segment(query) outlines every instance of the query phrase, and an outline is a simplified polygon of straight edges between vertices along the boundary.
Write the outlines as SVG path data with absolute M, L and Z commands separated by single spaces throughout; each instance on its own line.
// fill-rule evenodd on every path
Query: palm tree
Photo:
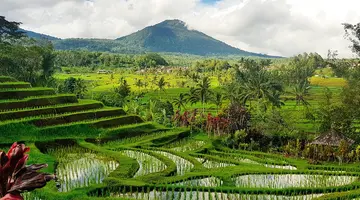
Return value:
M 311 87 L 310 86 L 308 81 L 304 81 L 301 83 L 299 83 L 294 86 L 293 89 L 289 94 L 294 95 L 296 100 L 296 105 L 303 105 L 307 107 L 311 104 L 306 100 L 306 96 L 310 95 L 309 94 L 309 91 Z
M 280 98 L 280 94 L 282 91 L 282 85 L 274 81 L 270 78 L 270 74 L 264 70 L 256 71 L 251 70 L 246 73 L 241 74 L 241 82 L 239 86 L 241 91 L 240 100 L 244 106 L 249 100 L 260 100 L 263 102 L 268 102 L 278 107 L 281 106 Z
M 195 88 L 192 87 L 192 89 L 191 87 L 189 93 L 185 94 L 186 98 L 186 101 L 192 103 L 190 104 L 195 104 L 200 101 L 200 99 L 197 93 Z
M 218 93 L 215 94 L 215 99 L 214 97 L 213 102 L 217 107 L 217 114 L 219 111 L 219 109 L 222 105 L 224 99 L 224 95 L 223 94 L 218 92 Z
M 165 77 L 161 77 L 160 79 L 156 84 L 158 87 L 160 91 L 164 91 L 165 87 L 167 83 L 164 78 Z
M 180 93 L 178 98 L 175 99 L 174 98 L 173 103 L 178 109 L 179 111 L 182 107 L 185 111 L 186 110 L 186 106 L 185 106 L 187 103 L 187 95 L 188 94 Z
M 210 98 L 213 93 L 210 89 L 210 80 L 209 78 L 205 76 L 201 81 L 197 83 L 195 90 L 195 92 L 198 96 L 202 104 L 204 114 L 205 110 L 204 104 L 207 103 L 208 100 L 210 100 Z

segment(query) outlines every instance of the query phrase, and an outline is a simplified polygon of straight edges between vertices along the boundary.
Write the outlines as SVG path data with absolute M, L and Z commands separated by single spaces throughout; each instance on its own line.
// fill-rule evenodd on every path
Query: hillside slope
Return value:
M 81 38 L 61 39 L 54 37 L 37 33 L 30 31 L 26 31 L 26 34 L 30 37 L 37 39 L 42 38 L 48 39 L 52 41 L 56 49 L 61 50 L 81 50 L 96 51 L 118 53 L 128 53 L 135 54 L 147 52 L 164 52 L 190 54 L 204 56 L 216 56 L 231 55 L 246 56 L 269 57 L 277 57 L 245 51 L 231 46 L 223 42 L 213 38 L 201 32 L 194 30 L 190 30 L 183 21 L 177 20 L 166 20 L 161 23 L 146 27 L 143 29 L 129 35 L 114 40 L 106 39 L 85 39 Z

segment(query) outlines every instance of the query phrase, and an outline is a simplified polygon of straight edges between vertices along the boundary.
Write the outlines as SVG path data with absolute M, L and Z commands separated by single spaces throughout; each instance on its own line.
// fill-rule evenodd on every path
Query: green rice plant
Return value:
M 126 146 L 128 144 L 133 144 L 137 142 L 144 141 L 148 141 L 154 138 L 163 136 L 168 135 L 168 132 L 164 131 L 160 131 L 162 132 L 150 133 L 138 136 L 132 137 L 128 137 L 121 139 L 104 143 L 103 146 L 106 148 L 118 148 L 122 146 Z
M 0 90 L 4 89 L 8 89 L 23 88 L 29 88 L 31 87 L 30 83 L 24 82 L 0 82 Z
M 116 127 L 124 125 L 132 124 L 143 123 L 144 122 L 142 118 L 136 115 L 127 115 L 125 116 L 115 117 L 102 120 L 99 120 L 96 122 L 91 123 L 91 126 L 99 128 L 107 128 Z
M 185 128 L 174 128 L 174 129 L 166 131 L 161 132 L 153 133 L 143 136 L 139 136 L 126 138 L 122 140 L 110 142 L 105 145 L 111 147 L 111 149 L 115 149 L 124 145 L 127 146 L 152 146 L 153 143 L 159 141 L 166 140 L 169 138 L 181 138 L 189 134 L 189 130 Z
M 99 102 L 93 101 L 87 101 L 89 102 L 84 101 L 84 102 L 72 104 L 61 105 L 57 105 L 49 107 L 37 108 L 18 110 L 13 110 L 5 112 L 0 112 L 0 121 L 10 120 L 22 118 L 39 116 L 59 114 L 63 114 L 69 112 L 86 111 L 84 110 L 98 109 L 103 107 L 103 104 Z
M 0 90 L 0 100 L 9 99 L 23 99 L 27 97 L 36 96 L 50 95 L 54 95 L 55 93 L 55 91 L 53 89 L 49 88 L 25 88 L 21 89 L 6 89 Z
M 283 174 L 279 175 L 275 174 L 268 174 L 266 175 L 256 174 L 254 175 L 244 175 L 233 178 L 237 187 L 256 188 L 285 188 L 306 187 L 310 188 L 323 187 L 332 187 L 337 186 L 346 185 L 358 180 L 358 177 L 352 176 L 336 176 L 320 175 L 298 174 Z
M 172 184 L 178 186 L 197 187 L 218 187 L 222 185 L 223 185 L 223 181 L 220 179 L 216 177 L 207 177 L 205 178 L 197 178 L 190 180 L 179 182 Z
M 29 108 L 34 107 L 47 106 L 59 104 L 74 103 L 78 103 L 78 101 L 75 95 L 65 94 L 61 95 L 55 95 L 47 96 L 35 97 L 31 97 L 20 100 L 0 100 L 0 111 L 18 109 Z
M 39 127 L 48 126 L 52 126 L 56 125 L 69 123 L 82 121 L 92 119 L 100 119 L 100 118 L 116 116 L 124 115 L 125 113 L 122 109 L 118 108 L 102 108 L 98 109 L 81 111 L 59 115 L 54 114 L 50 115 L 39 116 L 19 119 L 20 120 L 11 120 L 0 122 L 0 126 L 5 124 L 12 123 L 23 123 L 25 122 Z

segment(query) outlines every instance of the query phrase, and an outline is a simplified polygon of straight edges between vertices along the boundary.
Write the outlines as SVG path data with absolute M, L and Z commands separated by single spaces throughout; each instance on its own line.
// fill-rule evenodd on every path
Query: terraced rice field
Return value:
M 24 194 L 25 200 L 80 199 L 109 199 L 194 200 L 237 199 L 264 200 L 355 199 L 360 198 L 360 168 L 354 164 L 327 163 L 320 165 L 313 165 L 302 159 L 288 158 L 283 155 L 232 149 L 223 146 L 205 134 L 191 131 L 186 128 L 166 128 L 155 123 L 145 122 L 138 116 L 131 116 L 117 108 L 107 108 L 97 101 L 78 100 L 72 95 L 57 95 L 51 89 L 31 88 L 10 78 L 0 77 L 0 81 L 7 83 L 0 88 L 0 92 L 12 96 L 0 99 L 0 147 L 4 150 L 11 142 L 22 140 L 31 148 L 29 163 L 48 163 L 47 172 L 56 173 L 58 178 L 57 182 L 49 183 L 45 188 Z

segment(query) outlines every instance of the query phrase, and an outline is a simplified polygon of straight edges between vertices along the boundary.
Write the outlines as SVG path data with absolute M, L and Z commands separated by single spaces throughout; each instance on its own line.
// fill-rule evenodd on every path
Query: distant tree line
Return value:
M 52 76 L 54 72 L 54 61 L 55 57 L 52 45 L 50 42 L 42 41 L 37 41 L 27 38 L 22 31 L 19 30 L 20 23 L 7 21 L 4 16 L 0 16 L 0 74 L 11 76 L 19 80 L 29 82 L 33 85 L 47 85 L 54 81 L 53 80 Z

